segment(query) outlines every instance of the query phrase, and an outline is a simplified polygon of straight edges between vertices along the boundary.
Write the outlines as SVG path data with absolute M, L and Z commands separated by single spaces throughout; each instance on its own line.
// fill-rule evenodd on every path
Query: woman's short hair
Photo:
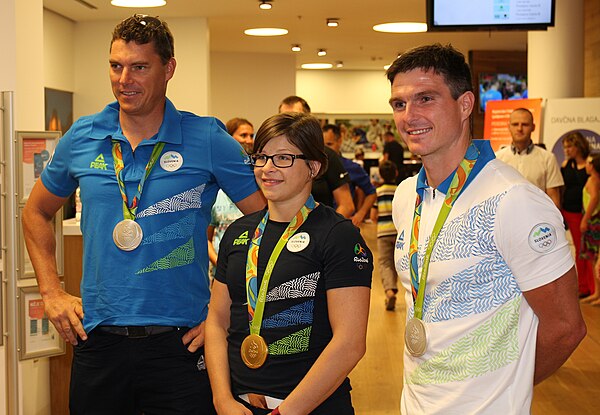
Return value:
M 287 139 L 287 141 L 299 149 L 307 158 L 307 160 L 314 160 L 320 162 L 321 166 L 315 177 L 319 177 L 327 170 L 328 162 L 324 147 L 323 133 L 319 122 L 316 118 L 308 114 L 302 113 L 281 113 L 272 116 L 265 120 L 259 128 L 256 134 L 253 149 L 253 153 L 259 153 L 271 139 L 283 136 Z
M 586 138 L 578 131 L 570 131 L 563 139 L 563 145 L 568 144 L 572 145 L 579 149 L 581 155 L 585 160 L 589 156 L 590 152 L 589 144 Z

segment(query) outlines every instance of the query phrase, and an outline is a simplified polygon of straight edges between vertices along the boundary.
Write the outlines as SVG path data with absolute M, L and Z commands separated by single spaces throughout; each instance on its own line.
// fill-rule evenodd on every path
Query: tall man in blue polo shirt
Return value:
M 62 337 L 74 346 L 70 404 L 71 414 L 209 414 L 214 412 L 208 379 L 203 362 L 204 326 L 210 293 L 207 272 L 207 252 L 206 229 L 217 191 L 222 188 L 243 212 L 250 213 L 264 206 L 244 151 L 217 120 L 177 110 L 166 96 L 166 88 L 175 71 L 173 37 L 164 21 L 149 16 L 135 15 L 116 25 L 111 42 L 109 75 L 116 100 L 100 113 L 80 118 L 59 142 L 53 158 L 32 191 L 23 214 L 24 233 L 48 316 Z M 81 222 L 84 245 L 82 299 L 72 296 L 61 289 L 56 269 L 54 240 L 51 219 L 68 197 L 79 185 L 83 208 Z

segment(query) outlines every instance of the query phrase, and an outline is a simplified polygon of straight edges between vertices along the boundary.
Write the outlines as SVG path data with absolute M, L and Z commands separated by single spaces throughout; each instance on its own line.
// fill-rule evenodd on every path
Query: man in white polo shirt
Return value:
M 535 126 L 532 113 L 527 108 L 518 108 L 511 113 L 509 121 L 509 128 L 512 138 L 512 144 L 500 150 L 496 153 L 496 157 L 518 170 L 524 177 L 547 194 L 552 199 L 556 206 L 560 209 L 560 188 L 564 183 L 556 158 L 552 153 L 534 144 L 531 139 L 531 134 L 535 130 Z

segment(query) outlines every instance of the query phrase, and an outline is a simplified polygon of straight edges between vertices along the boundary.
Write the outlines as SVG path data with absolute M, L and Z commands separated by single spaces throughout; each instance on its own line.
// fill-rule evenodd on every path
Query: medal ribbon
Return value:
M 124 164 L 122 154 L 120 142 L 113 139 L 112 142 L 112 152 L 115 172 L 119 188 L 123 202 L 123 211 L 124 219 L 129 219 L 134 220 L 141 196 L 144 185 L 147 178 L 150 174 L 166 143 L 162 142 L 155 144 L 149 160 L 145 168 L 145 173 L 138 185 L 136 194 L 132 200 L 131 206 L 129 206 L 124 184 L 123 175 Z
M 262 279 L 258 296 L 256 294 L 256 288 L 259 250 L 265 228 L 268 221 L 269 214 L 268 210 L 260 222 L 255 231 L 248 252 L 246 267 L 246 287 L 248 310 L 250 325 L 250 333 L 259 335 L 262 321 L 269 281 L 275 265 L 283 248 L 296 231 L 306 220 L 309 214 L 317 205 L 311 194 L 304 205 L 287 226 L 270 256 Z
M 454 203 L 459 196 L 479 156 L 479 152 L 475 146 L 471 144 L 466 153 L 465 157 L 461 162 L 456 171 L 453 177 L 444 201 L 437 218 L 424 256 L 420 280 L 418 273 L 418 243 L 422 204 L 424 197 L 424 189 L 417 188 L 417 196 L 415 206 L 410 243 L 409 254 L 410 271 L 412 290 L 412 295 L 415 302 L 414 307 L 414 317 L 418 319 L 422 319 L 422 311 L 429 265 L 434 245 L 441 230 L 452 208 Z

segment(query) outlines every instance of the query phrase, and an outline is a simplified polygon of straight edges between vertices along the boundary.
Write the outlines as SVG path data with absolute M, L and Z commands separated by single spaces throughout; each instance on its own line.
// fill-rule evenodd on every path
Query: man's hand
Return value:
M 58 290 L 54 293 L 43 296 L 44 305 L 46 314 L 55 327 L 62 338 L 73 345 L 78 345 L 77 336 L 84 340 L 88 338 L 81 322 L 84 316 L 81 298 L 73 296 L 62 290 Z
M 204 345 L 205 337 L 205 322 L 203 322 L 189 330 L 182 338 L 183 345 L 188 345 L 188 351 L 192 353 L 196 352 L 198 349 Z

